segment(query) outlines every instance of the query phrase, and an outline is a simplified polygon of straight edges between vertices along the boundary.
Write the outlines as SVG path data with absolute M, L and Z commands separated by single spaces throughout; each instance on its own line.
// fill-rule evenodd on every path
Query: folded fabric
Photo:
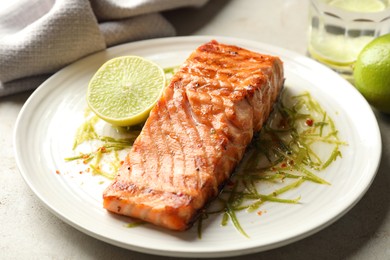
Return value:
M 0 96 L 3 96 L 35 88 L 49 76 L 63 67 L 83 57 L 111 46 L 132 41 L 160 37 L 175 36 L 175 31 L 172 25 L 158 12 L 187 6 L 200 7 L 208 0 L 139 0 L 135 1 L 113 0 L 42 0 L 38 1 L 20 0 L 0 12 Z

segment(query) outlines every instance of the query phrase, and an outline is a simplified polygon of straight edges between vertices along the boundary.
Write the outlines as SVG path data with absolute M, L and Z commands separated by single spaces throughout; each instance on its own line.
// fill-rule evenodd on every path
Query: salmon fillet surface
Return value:
M 115 179 L 106 189 L 103 194 L 104 208 L 112 212 L 140 219 L 173 230 L 184 230 L 190 227 L 206 204 L 218 195 L 222 187 L 229 178 L 242 157 L 255 132 L 259 131 L 269 115 L 282 87 L 284 79 L 282 62 L 279 58 L 257 53 L 235 46 L 221 44 L 215 41 L 211 41 L 197 48 L 175 74 L 151 113 Z

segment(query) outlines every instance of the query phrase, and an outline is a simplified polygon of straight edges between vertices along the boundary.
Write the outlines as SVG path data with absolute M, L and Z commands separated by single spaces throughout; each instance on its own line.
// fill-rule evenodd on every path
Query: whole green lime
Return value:
M 390 34 L 386 34 L 375 39 L 365 46 L 359 55 L 355 64 L 353 73 L 355 84 L 355 86 L 372 106 L 385 113 L 390 113 Z

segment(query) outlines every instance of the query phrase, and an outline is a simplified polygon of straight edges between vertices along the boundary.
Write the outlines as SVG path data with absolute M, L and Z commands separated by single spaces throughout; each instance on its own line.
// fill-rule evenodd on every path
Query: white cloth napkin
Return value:
M 174 36 L 176 31 L 172 26 L 159 12 L 176 8 L 187 7 L 199 7 L 205 4 L 208 0 L 58 0 L 18 0 L 0 11 L 0 97 L 35 88 L 49 76 L 63 67 L 87 55 L 117 44 L 150 38 Z

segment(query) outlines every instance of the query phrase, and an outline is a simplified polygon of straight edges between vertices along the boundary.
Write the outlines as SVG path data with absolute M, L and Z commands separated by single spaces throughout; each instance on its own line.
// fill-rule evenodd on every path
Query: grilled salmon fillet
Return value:
M 235 46 L 222 44 L 213 40 L 197 48 L 180 68 L 164 91 L 161 97 L 151 113 L 115 179 L 106 189 L 103 194 L 104 208 L 115 213 L 136 218 L 173 230 L 184 230 L 188 229 L 208 202 L 216 197 L 242 158 L 255 132 L 259 131 L 269 115 L 282 87 L 284 79 L 282 62 L 279 58 L 257 53 Z

